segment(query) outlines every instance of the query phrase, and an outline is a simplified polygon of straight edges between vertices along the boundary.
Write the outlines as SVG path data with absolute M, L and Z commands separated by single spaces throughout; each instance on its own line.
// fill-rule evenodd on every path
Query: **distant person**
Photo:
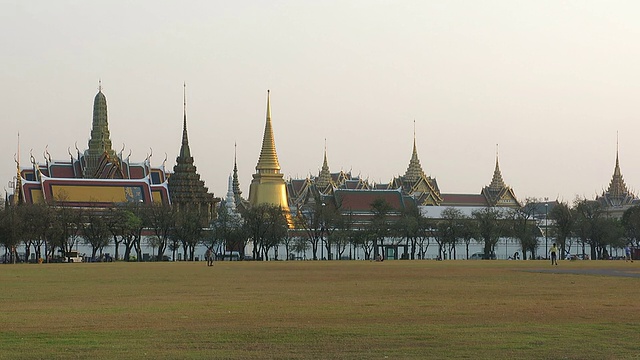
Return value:
M 555 242 L 554 244 L 553 242 L 552 246 L 549 251 L 551 255 L 551 264 L 554 265 L 558 265 L 557 260 L 558 249 Z
M 207 266 L 213 266 L 213 262 L 212 251 L 209 247 L 206 252 L 205 256 L 207 260 Z
M 631 261 L 632 263 L 633 261 L 631 254 L 631 249 L 629 245 L 628 244 L 625 248 L 625 262 Z

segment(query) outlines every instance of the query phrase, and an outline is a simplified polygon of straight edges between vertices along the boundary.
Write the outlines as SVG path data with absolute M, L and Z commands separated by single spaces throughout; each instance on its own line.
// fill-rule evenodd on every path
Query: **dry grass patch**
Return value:
M 0 349 L 0 358 L 221 358 L 252 359 L 401 358 L 566 358 L 571 359 L 638 358 L 640 325 L 636 322 L 640 279 L 606 275 L 612 270 L 638 273 L 639 263 L 581 261 L 565 262 L 554 268 L 581 271 L 602 271 L 605 275 L 551 273 L 537 272 L 552 268 L 546 261 L 387 261 L 380 263 L 364 261 L 298 262 L 219 262 L 212 268 L 202 263 L 121 263 L 14 265 L 0 266 Z

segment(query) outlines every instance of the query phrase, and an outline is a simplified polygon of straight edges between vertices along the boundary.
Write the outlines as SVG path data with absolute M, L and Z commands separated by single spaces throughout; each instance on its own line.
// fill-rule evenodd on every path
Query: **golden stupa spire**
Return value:
M 267 94 L 267 102 L 266 121 L 261 151 L 259 159 L 256 168 L 259 173 L 280 173 L 280 167 L 276 151 L 271 118 L 270 97 L 270 92 L 268 89 Z
M 253 176 L 249 191 L 249 203 L 253 206 L 263 204 L 269 204 L 281 207 L 287 214 L 289 221 L 290 218 L 286 185 L 281 172 L 276 152 L 271 120 L 270 93 L 268 90 L 267 97 L 267 107 L 266 122 L 261 151 L 256 168 L 256 172 Z

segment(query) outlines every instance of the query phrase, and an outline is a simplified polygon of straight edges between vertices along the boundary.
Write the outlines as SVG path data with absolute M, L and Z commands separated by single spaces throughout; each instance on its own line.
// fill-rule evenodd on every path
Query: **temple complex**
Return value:
M 486 207 L 501 207 L 512 208 L 520 206 L 513 189 L 504 182 L 500 169 L 497 153 L 495 167 L 490 184 L 484 187 L 477 194 L 465 194 L 441 193 L 436 179 L 426 174 L 422 168 L 417 150 L 415 132 L 414 133 L 412 152 L 406 172 L 402 175 L 393 178 L 389 183 L 371 184 L 367 181 L 356 177 L 352 177 L 350 173 L 331 173 L 328 166 L 326 144 L 324 152 L 323 164 L 318 176 L 304 179 L 291 179 L 287 183 L 291 209 L 300 209 L 311 203 L 319 201 L 336 206 L 342 212 L 356 216 L 356 222 L 364 223 L 371 215 L 371 204 L 374 199 L 382 197 L 392 208 L 391 215 L 398 217 L 407 206 L 417 206 L 423 209 L 432 216 L 438 216 L 445 207 L 454 207 L 463 209 L 466 214 L 475 209 Z
M 270 94 L 268 90 L 267 95 L 267 100 L 266 121 L 260 155 L 256 168 L 256 172 L 253 176 L 249 191 L 249 202 L 251 206 L 263 204 L 270 204 L 282 207 L 285 212 L 289 213 L 289 204 L 286 186 L 279 163 L 276 151 L 272 125 L 270 101 Z
M 178 210 L 187 209 L 193 209 L 206 215 L 209 220 L 215 218 L 216 210 L 216 205 L 220 200 L 210 193 L 198 173 L 190 150 L 187 129 L 186 100 L 186 85 L 185 87 L 183 125 L 182 141 L 179 154 L 176 159 L 176 163 L 173 169 L 173 173 L 168 180 L 168 188 L 170 193 L 172 205 Z
M 107 102 L 101 84 L 94 99 L 92 129 L 87 151 L 81 152 L 77 147 L 75 156 L 69 149 L 69 160 L 52 160 L 47 148 L 44 154 L 44 162 L 38 163 L 34 156 L 30 154 L 31 167 L 21 168 L 18 160 L 16 160 L 17 171 L 16 188 L 11 198 L 11 203 L 24 203 L 54 202 L 74 207 L 107 207 L 117 203 L 157 203 L 170 204 L 167 182 L 168 175 L 165 171 L 164 164 L 160 167 L 152 167 L 150 163 L 151 154 L 141 163 L 130 162 L 130 155 L 123 156 L 124 146 L 120 152 L 113 151 L 108 124 Z

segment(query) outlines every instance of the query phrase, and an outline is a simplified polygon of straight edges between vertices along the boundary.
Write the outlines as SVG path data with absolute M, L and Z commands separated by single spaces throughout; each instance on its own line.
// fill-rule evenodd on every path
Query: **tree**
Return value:
M 624 234 L 630 244 L 636 246 L 640 246 L 640 206 L 636 205 L 627 209 L 623 214 L 622 219 L 622 223 L 624 230 Z
M 322 203 L 319 198 L 317 200 L 304 205 L 298 212 L 294 220 L 295 228 L 303 229 L 307 236 L 307 238 L 311 247 L 313 260 L 317 260 L 318 259 L 317 255 L 318 245 L 323 246 L 320 242 L 323 237 L 324 229 L 323 218 L 323 208 L 327 204 Z
M 332 260 L 334 257 L 332 251 L 333 245 L 340 240 L 334 235 L 334 232 L 343 228 L 343 218 L 337 209 L 331 203 L 327 204 L 321 205 L 321 212 L 320 216 L 322 221 L 321 224 L 323 231 L 321 234 L 321 240 L 324 240 L 324 244 L 327 254 L 327 259 Z M 322 235 L 326 233 L 326 237 Z
M 306 252 L 309 248 L 309 244 L 307 240 L 303 237 L 301 237 L 297 236 L 293 238 L 292 251 L 298 254 L 299 257 L 303 257 L 306 261 Z
M 98 251 L 102 253 L 102 249 L 110 243 L 110 233 L 108 228 L 107 221 L 103 216 L 95 211 L 87 211 L 84 217 L 82 232 L 86 244 L 91 245 L 92 249 L 92 253 L 91 257 L 95 258 Z
M 537 200 L 532 198 L 527 198 L 523 206 L 512 209 L 508 212 L 508 233 L 520 242 L 523 257 L 523 261 L 527 259 L 527 251 L 529 251 L 531 255 L 531 259 L 535 258 L 535 255 L 538 243 L 538 236 L 540 232 L 535 222 L 534 213 L 535 215 L 535 208 L 537 204 Z
M 137 250 L 136 244 L 139 240 L 140 235 L 143 227 L 143 222 L 141 218 L 135 213 L 130 209 L 125 209 L 123 212 L 122 232 L 121 234 L 123 243 L 125 246 L 125 250 L 124 257 L 125 261 L 131 261 L 131 249 Z M 141 261 L 139 254 L 136 258 L 136 261 Z
M 126 221 L 128 216 L 125 208 L 121 206 L 116 206 L 108 209 L 106 216 L 106 224 L 107 228 L 113 239 L 115 250 L 114 256 L 115 260 L 119 260 L 119 244 L 123 241 Z
M 430 244 L 431 234 L 431 228 L 434 220 L 423 217 L 419 217 L 418 228 L 416 246 L 417 244 L 418 258 L 421 259 L 425 259 L 428 248 Z
M 462 221 L 461 232 L 461 236 L 465 245 L 466 255 L 466 259 L 469 259 L 469 250 L 470 244 L 472 239 L 477 239 L 478 235 L 478 223 L 467 216 L 463 215 Z
M 50 249 L 58 248 L 65 254 L 73 250 L 80 238 L 80 234 L 83 227 L 83 222 L 84 218 L 82 209 L 71 208 L 62 201 L 54 201 L 49 207 L 52 216 L 50 240 Z
M 461 210 L 452 207 L 448 207 L 443 210 L 441 215 L 442 219 L 439 224 L 439 227 L 442 233 L 443 243 L 449 246 L 449 258 L 456 258 L 455 248 L 459 239 L 462 238 L 463 232 L 463 219 L 464 217 Z
M 22 205 L 21 213 L 24 226 L 23 240 L 28 250 L 30 244 L 34 247 L 36 258 L 42 258 L 42 246 L 45 246 L 45 258 L 48 260 L 55 252 L 55 247 L 51 246 L 47 249 L 48 241 L 51 237 L 52 229 L 54 221 L 51 209 L 44 203 L 28 204 Z M 27 258 L 29 255 L 29 251 L 27 251 Z
M 403 209 L 403 210 L 400 218 L 396 224 L 396 231 L 403 239 L 404 237 L 407 246 L 410 250 L 410 258 L 415 259 L 416 248 L 420 230 L 420 224 L 423 217 L 418 207 L 414 204 L 410 204 Z
M 25 222 L 23 221 L 22 212 L 22 206 L 9 206 L 0 212 L 0 242 L 9 252 L 11 264 L 17 262 L 17 247 L 23 239 Z
M 476 221 L 478 228 L 478 236 L 483 245 L 485 257 L 492 257 L 495 253 L 495 247 L 499 239 L 504 233 L 503 225 L 501 222 L 504 217 L 501 211 L 492 207 L 486 207 L 472 212 L 472 218 Z
M 389 235 L 391 227 L 388 218 L 388 214 L 392 209 L 389 203 L 385 200 L 381 198 L 376 198 L 371 204 L 371 210 L 373 214 L 371 222 L 369 226 L 370 232 L 373 236 L 373 249 L 376 258 L 379 254 L 378 244 L 383 245 L 385 237 Z
M 170 240 L 171 233 L 176 223 L 176 218 L 174 209 L 170 205 L 164 204 L 151 204 L 144 213 L 146 219 L 144 221 L 154 234 L 151 241 L 157 250 L 156 257 L 156 261 L 162 261 L 165 252 Z
M 225 204 L 223 203 L 219 206 L 217 217 L 212 223 L 213 235 L 209 239 L 205 245 L 212 249 L 216 246 L 223 249 L 218 251 L 238 251 L 242 260 L 244 257 L 244 248 L 246 244 L 246 238 L 242 229 L 242 218 L 237 214 L 229 212 Z
M 279 206 L 268 206 L 266 216 L 267 224 L 267 230 L 263 239 L 261 242 L 262 252 L 268 261 L 268 251 L 272 248 L 274 248 L 274 259 L 278 260 L 278 254 L 277 249 L 287 235 L 288 231 L 288 223 L 285 211 Z
M 181 243 L 183 250 L 184 261 L 193 261 L 194 259 L 196 245 L 203 239 L 203 229 L 206 225 L 208 215 L 200 212 L 197 208 L 185 207 L 176 212 L 176 225 L 172 233 L 172 237 Z
M 622 246 L 621 238 L 624 233 L 624 229 L 619 221 L 608 217 L 605 211 L 600 203 L 595 201 L 577 199 L 575 204 L 576 212 L 576 222 L 575 229 L 583 245 L 583 254 L 587 242 L 591 249 L 591 259 L 607 259 L 609 256 L 606 246 L 614 246 L 618 247 Z
M 568 246 L 570 249 L 570 243 L 568 243 L 572 236 L 575 225 L 575 210 L 569 207 L 569 206 L 566 202 L 562 202 L 554 206 L 549 213 L 549 218 L 554 222 L 553 231 L 557 242 L 561 249 L 561 258 L 564 259 Z

